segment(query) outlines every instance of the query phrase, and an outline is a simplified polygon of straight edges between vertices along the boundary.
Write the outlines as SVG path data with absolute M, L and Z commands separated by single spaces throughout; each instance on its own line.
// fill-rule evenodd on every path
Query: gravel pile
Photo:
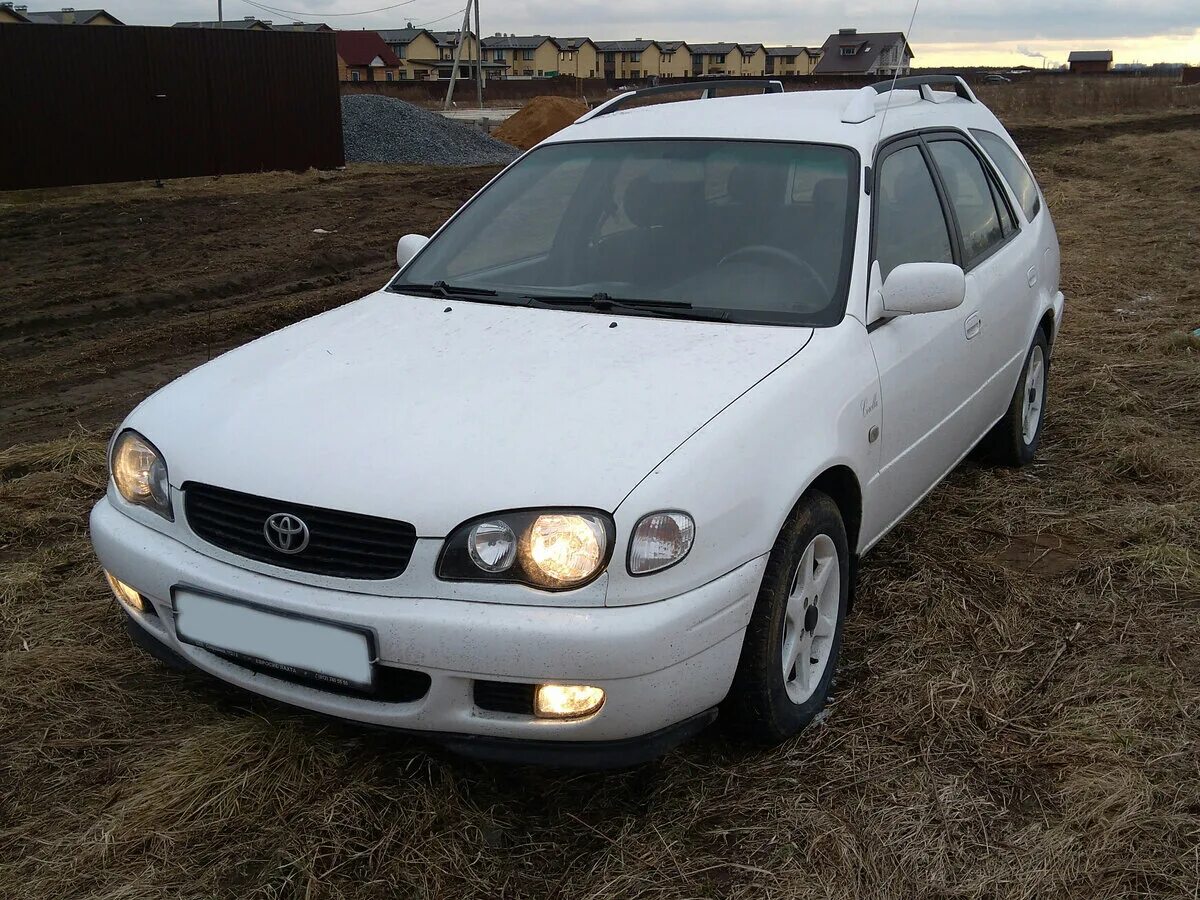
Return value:
M 434 165 L 453 165 L 470 166 L 509 163 L 520 151 L 471 127 L 455 122 L 436 113 L 394 98 L 369 94 L 342 96 L 342 114 L 344 149 L 347 162 L 387 162 Z

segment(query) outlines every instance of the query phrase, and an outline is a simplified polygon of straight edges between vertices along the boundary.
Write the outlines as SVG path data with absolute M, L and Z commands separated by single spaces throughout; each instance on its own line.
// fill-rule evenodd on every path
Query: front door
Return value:
M 981 310 L 969 295 L 962 306 L 946 311 L 882 318 L 867 325 L 880 376 L 882 417 L 880 429 L 880 469 L 873 486 L 874 502 L 864 511 L 863 534 L 869 544 L 884 533 L 934 486 L 966 453 L 978 437 L 973 405 L 986 378 L 986 364 L 980 351 Z M 877 161 L 873 201 L 872 261 L 871 291 L 877 291 L 895 266 L 912 262 L 959 262 L 953 220 L 931 165 L 928 151 L 920 137 L 911 137 L 885 147 Z

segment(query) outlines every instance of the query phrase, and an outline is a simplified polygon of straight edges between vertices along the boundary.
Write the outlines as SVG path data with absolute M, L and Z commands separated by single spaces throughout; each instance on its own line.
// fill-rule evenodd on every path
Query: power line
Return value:
M 416 25 L 413 27 L 421 28 L 456 17 L 462 14 L 466 11 L 466 7 L 457 10 L 445 16 Z
M 313 16 L 321 18 L 338 17 L 349 17 L 366 15 L 390 10 L 409 5 L 419 0 L 407 0 L 387 6 L 369 10 L 345 13 L 317 13 L 311 10 L 303 11 L 281 9 L 259 3 L 252 0 L 241 0 L 246 4 L 259 9 L 276 14 L 306 17 Z

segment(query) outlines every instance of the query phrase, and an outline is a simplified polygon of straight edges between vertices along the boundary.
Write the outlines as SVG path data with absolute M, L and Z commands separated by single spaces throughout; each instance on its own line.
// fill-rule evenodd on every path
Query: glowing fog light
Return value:
M 694 520 L 688 514 L 677 511 L 666 511 L 647 515 L 640 520 L 634 529 L 630 545 L 628 564 L 630 573 L 635 576 L 649 574 L 669 567 L 685 558 L 693 544 L 695 532 Z
M 574 514 L 542 514 L 534 521 L 522 546 L 523 561 L 530 573 L 543 579 L 551 586 L 564 586 L 584 581 L 593 575 L 604 562 L 607 538 L 603 523 L 596 517 Z
M 596 712 L 603 704 L 606 692 L 598 686 L 543 684 L 535 688 L 534 709 L 536 716 L 543 718 L 562 719 L 579 718 Z
M 104 573 L 110 587 L 116 597 L 132 608 L 140 612 L 146 609 L 141 595 L 133 588 L 118 579 L 105 569 Z

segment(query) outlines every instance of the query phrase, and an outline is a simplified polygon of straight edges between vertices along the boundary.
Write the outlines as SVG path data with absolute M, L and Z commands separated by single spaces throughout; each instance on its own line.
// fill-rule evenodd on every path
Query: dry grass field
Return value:
M 333 176 L 264 176 L 0 195 L 0 898 L 800 898 L 1197 897 L 1200 878 L 1200 340 L 1190 335 L 1200 319 L 1200 115 L 1153 122 L 1023 131 L 1060 231 L 1068 312 L 1051 371 L 1049 418 L 1039 462 L 1025 471 L 994 470 L 969 460 L 867 559 L 829 718 L 779 749 L 751 749 L 716 728 L 658 763 L 618 774 L 568 774 L 466 763 L 427 746 L 291 710 L 200 677 L 170 674 L 130 646 L 86 540 L 86 513 L 105 485 L 103 444 L 120 417 L 145 393 L 221 350 L 359 295 L 387 278 L 395 235 L 434 227 L 490 173 L 366 167 Z

